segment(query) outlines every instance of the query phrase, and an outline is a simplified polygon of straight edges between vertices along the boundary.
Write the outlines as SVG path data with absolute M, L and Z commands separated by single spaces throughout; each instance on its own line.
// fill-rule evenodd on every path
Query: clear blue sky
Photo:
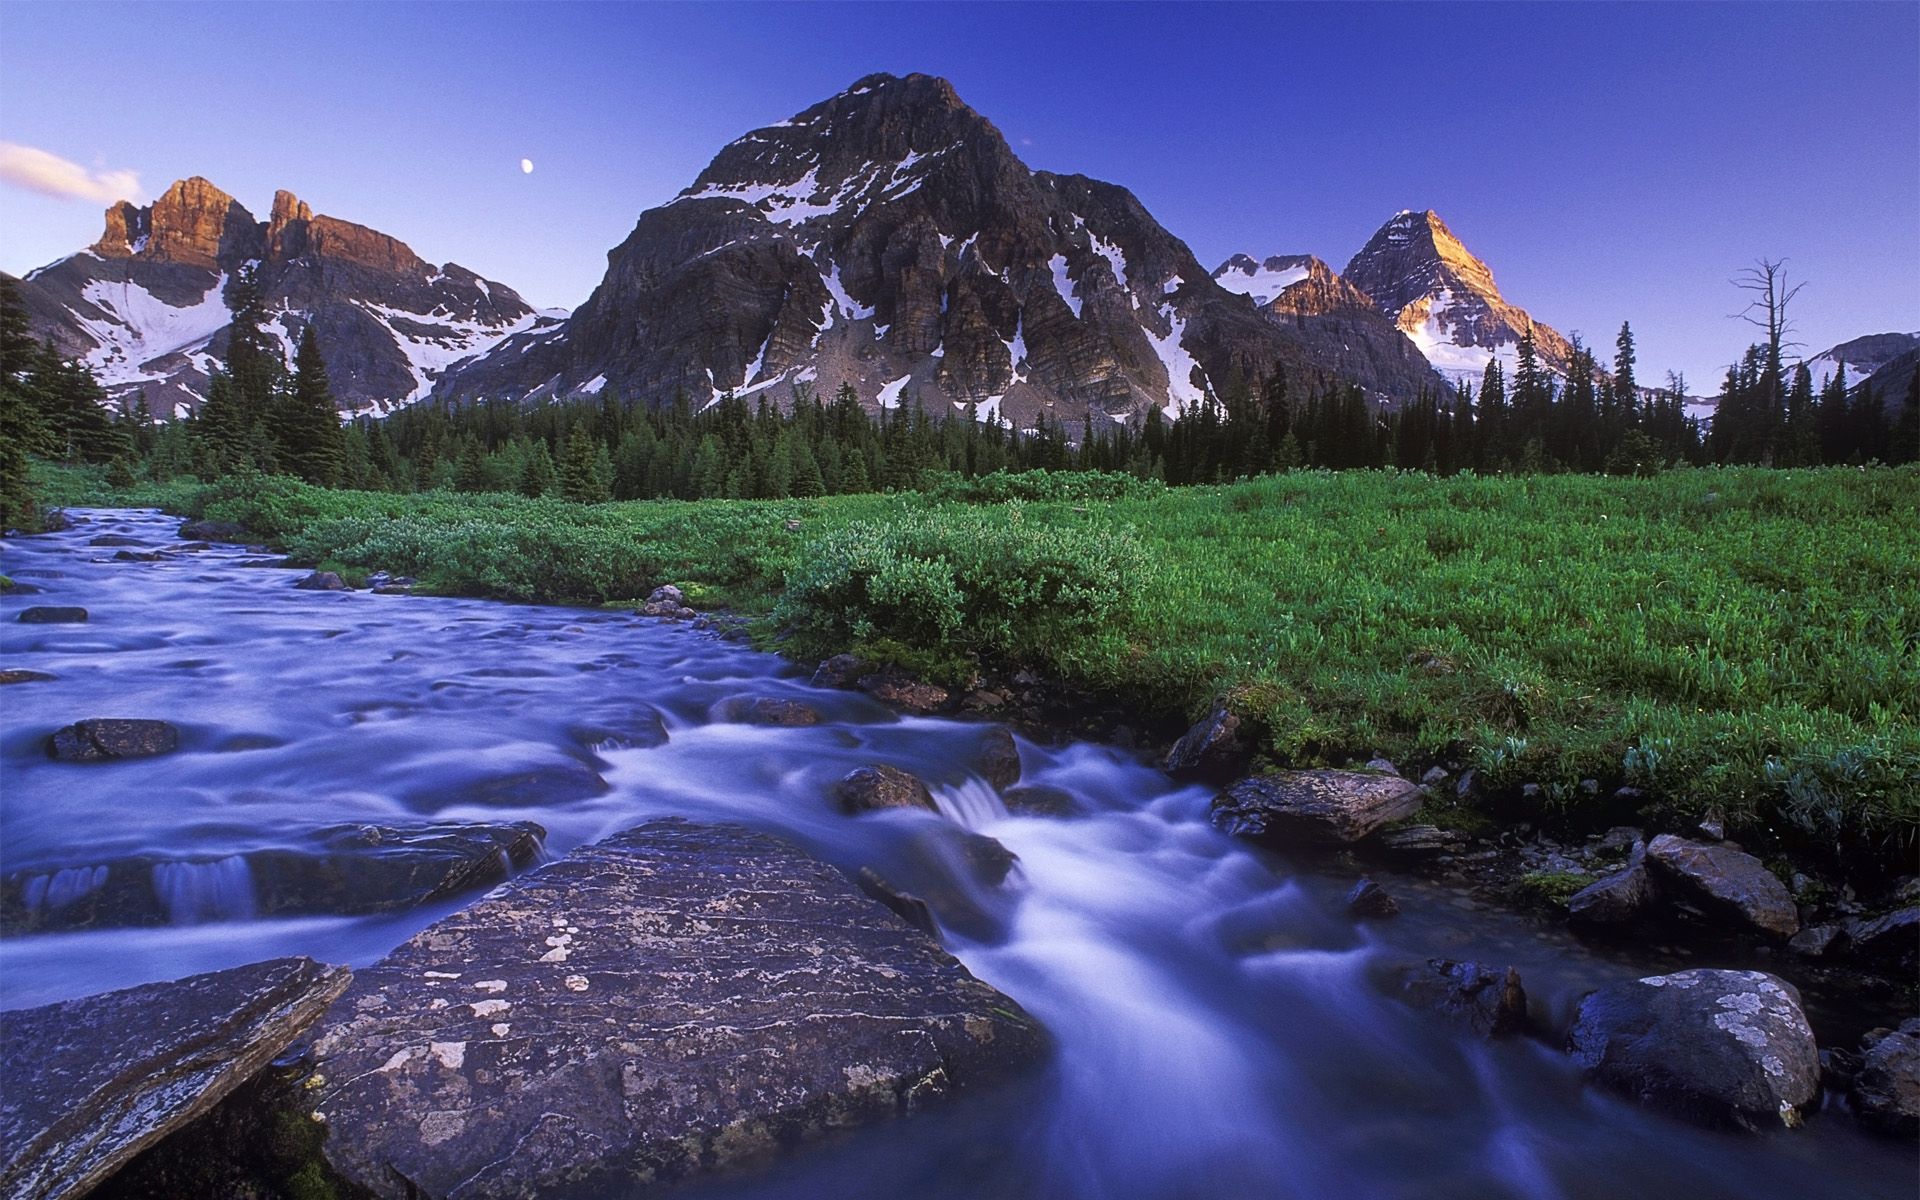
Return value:
M 782 119 L 874 70 L 944 74 L 1032 166 L 1124 183 L 1210 267 L 1232 253 L 1314 252 L 1338 266 L 1396 209 L 1433 207 L 1492 268 L 1507 297 L 1547 321 L 1608 348 L 1623 318 L 1640 336 L 1642 378 L 1677 367 L 1703 392 L 1749 340 L 1729 278 L 1759 256 L 1784 257 L 1807 286 L 1794 312 L 1809 353 L 1859 333 L 1920 329 L 1920 3 L 1255 5 L 111 4 L 0 2 L 0 140 L 41 150 L 94 172 L 134 171 L 148 199 L 177 177 L 204 174 L 264 218 L 274 188 L 292 189 L 316 209 L 397 235 L 434 262 L 454 259 L 546 305 L 578 305 L 639 213 L 685 187 L 720 146 L 748 129 Z M 0 268 L 20 274 L 98 237 L 100 199 L 58 199 L 0 184 Z

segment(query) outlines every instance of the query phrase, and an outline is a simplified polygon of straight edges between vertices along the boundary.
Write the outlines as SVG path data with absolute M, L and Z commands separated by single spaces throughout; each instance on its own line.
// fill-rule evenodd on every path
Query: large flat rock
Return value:
M 12 1200 L 56 1200 L 83 1195 L 136 1154 L 207 1111 L 291 1044 L 348 987 L 350 971 L 303 958 L 285 958 L 0 1015 L 0 1194 Z
M 1045 1035 L 1012 1001 L 974 978 L 933 940 L 863 894 L 837 871 L 778 839 L 740 827 L 661 820 L 641 825 L 525 875 L 418 935 L 360 976 L 328 1018 L 315 1045 L 321 1078 L 313 1105 L 331 1130 L 325 1151 L 332 1168 L 352 1183 L 389 1197 L 523 1197 L 591 1189 L 613 1194 L 759 1155 L 831 1129 L 903 1113 L 959 1087 L 1009 1074 L 1043 1055 Z
M 1213 823 L 1230 834 L 1287 848 L 1298 844 L 1343 845 L 1359 841 L 1385 824 L 1413 815 L 1422 805 L 1420 786 L 1397 776 L 1373 772 L 1322 769 L 1298 771 L 1274 771 L 1245 778 L 1214 799 L 1211 812 Z

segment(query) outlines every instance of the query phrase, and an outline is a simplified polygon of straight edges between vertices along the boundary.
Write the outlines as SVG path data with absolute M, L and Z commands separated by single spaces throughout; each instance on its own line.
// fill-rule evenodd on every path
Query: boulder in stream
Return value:
M 1645 863 L 1647 848 L 1637 837 L 1631 844 L 1628 858 L 1624 866 L 1576 892 L 1566 901 L 1570 919 L 1575 924 L 1594 929 L 1629 925 L 1641 918 L 1655 899 L 1656 889 Z
M 211 542 L 244 544 L 252 540 L 251 535 L 243 526 L 235 522 L 202 518 L 185 521 L 179 528 L 178 536 L 186 540 Z
M 1401 968 L 1393 978 L 1391 990 L 1397 999 L 1413 1008 L 1434 1012 L 1463 1025 L 1481 1038 L 1501 1036 L 1523 1030 L 1527 1022 L 1526 996 L 1518 971 L 1512 967 L 1499 968 L 1472 961 L 1464 962 L 1435 958 L 1418 965 Z
M 1246 778 L 1215 798 L 1212 807 L 1213 824 L 1234 835 L 1286 846 L 1296 843 L 1339 844 L 1355 843 L 1386 824 L 1415 814 L 1423 801 L 1419 785 L 1394 775 L 1373 772 L 1322 769 L 1302 771 L 1274 771 Z
M 818 687 L 848 689 L 856 687 L 860 678 L 873 673 L 876 667 L 873 663 L 850 654 L 839 654 L 822 661 L 818 666 L 811 679 L 811 685 Z
M 1568 1041 L 1571 1053 L 1594 1080 L 1648 1104 L 1706 1123 L 1758 1130 L 1799 1123 L 1799 1111 L 1819 1092 L 1819 1053 L 1795 988 L 1773 975 L 1755 971 L 1696 969 L 1617 984 L 1591 993 L 1582 1001 Z
M 305 958 L 284 958 L 0 1015 L 0 1071 L 6 1079 L 6 1101 L 0 1105 L 0 1194 L 15 1200 L 59 1200 L 83 1195 L 141 1151 L 207 1111 L 283 1051 L 325 1012 L 351 981 L 348 968 L 324 965 Z
M 1910 978 L 1920 965 L 1920 907 L 1909 906 L 1870 920 L 1850 922 L 1846 930 L 1852 958 L 1888 969 L 1904 972 Z
M 1022 767 L 1017 744 L 1011 732 L 1003 726 L 992 726 L 981 738 L 977 760 L 981 774 L 995 789 L 1003 791 L 1016 785 L 1021 777 Z
M 380 1197 L 622 1194 L 755 1157 L 830 1131 L 915 1110 L 956 1090 L 1017 1073 L 1043 1056 L 1046 1037 L 1015 1003 L 972 976 L 930 938 L 859 892 L 842 874 L 776 838 L 741 827 L 660 819 L 575 851 L 423 931 L 360 976 L 330 1014 L 314 1045 L 320 1082 L 309 1095 L 331 1133 L 322 1151 L 337 1174 Z
M 17 668 L 0 669 L 0 685 L 11 685 L 55 680 L 56 676 L 48 673 Z
M 32 606 L 20 611 L 17 617 L 18 623 L 35 624 L 57 624 L 86 623 L 89 619 L 88 609 L 77 606 Z
M 1348 913 L 1360 918 L 1382 918 L 1397 915 L 1400 911 L 1398 903 L 1392 895 L 1371 878 L 1361 878 L 1346 895 L 1345 904 Z
M 818 710 L 802 701 L 778 696 L 731 697 L 720 704 L 715 715 L 722 721 L 732 723 L 779 727 L 801 727 L 819 724 L 822 718 Z
M 122 718 L 94 718 L 80 721 L 58 730 L 49 737 L 46 748 L 50 758 L 68 762 L 101 762 L 153 756 L 169 753 L 177 749 L 179 737 L 176 727 L 161 720 Z
M 1790 891 L 1758 859 L 1730 845 L 1694 842 L 1664 833 L 1647 844 L 1647 863 L 1663 882 L 1712 911 L 1762 935 L 1782 939 L 1790 938 L 1800 927 L 1798 911 Z
M 1908 1020 L 1896 1031 L 1877 1030 L 1867 1036 L 1860 1066 L 1853 1076 L 1851 1093 L 1856 1113 L 1867 1126 L 1891 1135 L 1911 1138 L 1920 1131 L 1920 1020 Z
M 317 591 L 341 591 L 352 589 L 337 572 L 316 570 L 294 584 L 295 589 Z
M 937 806 L 926 784 L 912 774 L 887 764 L 873 764 L 855 769 L 842 778 L 834 787 L 834 795 L 842 810 L 851 813 L 901 808 L 919 808 L 938 812 Z
M 1168 752 L 1163 761 L 1163 768 L 1174 775 L 1227 775 L 1242 763 L 1246 753 L 1238 737 L 1240 719 L 1224 707 L 1216 707 L 1204 718 L 1191 727 Z
M 927 714 L 945 708 L 950 698 L 950 693 L 944 688 L 912 677 L 894 668 L 859 678 L 857 686 L 877 699 L 914 713 Z

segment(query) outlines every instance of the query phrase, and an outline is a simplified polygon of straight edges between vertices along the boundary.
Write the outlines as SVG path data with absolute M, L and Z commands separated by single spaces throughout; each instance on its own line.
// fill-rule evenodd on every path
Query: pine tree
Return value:
M 338 410 L 311 322 L 303 329 L 290 385 L 283 390 L 275 411 L 274 438 L 277 462 L 284 469 L 315 485 L 330 486 L 340 481 L 343 447 Z
M 544 440 L 536 440 L 527 456 L 517 483 L 517 490 L 523 495 L 536 498 L 549 494 L 556 488 L 556 470 L 551 454 Z

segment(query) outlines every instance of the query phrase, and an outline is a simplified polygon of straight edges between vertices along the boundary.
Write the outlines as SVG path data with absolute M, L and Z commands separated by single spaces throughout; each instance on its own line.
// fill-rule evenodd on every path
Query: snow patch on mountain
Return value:
M 197 302 L 186 306 L 169 305 L 140 284 L 129 281 L 93 280 L 82 289 L 82 299 L 107 316 L 106 320 L 75 312 L 77 322 L 97 343 L 97 348 L 86 355 L 84 361 L 103 385 L 110 386 L 162 379 L 166 373 L 149 369 L 149 362 L 205 343 L 231 320 L 222 295 L 229 276 L 222 273 Z
M 1237 257 L 1215 274 L 1215 281 L 1227 290 L 1252 297 L 1257 306 L 1265 307 L 1289 287 L 1306 279 L 1310 271 L 1306 264 L 1279 266 L 1280 259 L 1269 259 L 1262 263 L 1255 263 L 1250 259 Z

